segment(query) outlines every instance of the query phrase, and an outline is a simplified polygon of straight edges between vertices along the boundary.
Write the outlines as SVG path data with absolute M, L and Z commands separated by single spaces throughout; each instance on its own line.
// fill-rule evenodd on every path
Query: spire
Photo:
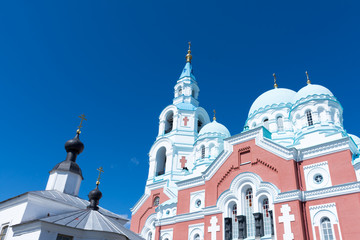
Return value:
M 213 113 L 214 113 L 213 120 L 214 121 L 216 121 L 216 112 L 214 108 Z
M 186 77 L 193 78 L 191 79 L 196 80 L 194 75 L 193 74 L 192 66 L 191 62 L 192 58 L 191 51 L 191 42 L 189 42 L 189 47 L 188 52 L 186 56 L 186 63 L 184 68 L 179 79 L 181 79 Z
M 307 84 L 311 84 L 311 82 L 309 78 L 308 72 L 306 70 L 305 73 L 307 77 Z
M 191 62 L 192 58 L 191 51 L 191 42 L 188 42 L 189 46 L 188 52 L 186 56 L 186 62 L 192 63 Z
M 101 172 L 102 173 L 104 172 L 102 167 L 101 167 L 97 169 L 99 172 L 99 174 L 96 183 L 96 188 L 89 193 L 88 195 L 90 204 L 89 204 L 87 208 L 90 209 L 94 210 L 98 210 L 99 209 L 98 204 L 99 204 L 99 200 L 102 198 L 102 194 L 98 187 L 100 183 Z
M 274 87 L 275 89 L 278 88 L 277 82 L 276 75 L 277 74 L 273 73 L 274 81 Z

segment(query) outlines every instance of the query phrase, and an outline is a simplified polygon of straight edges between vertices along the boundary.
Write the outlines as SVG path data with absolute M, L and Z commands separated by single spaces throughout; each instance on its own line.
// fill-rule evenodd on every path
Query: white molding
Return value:
M 177 182 L 176 184 L 178 188 L 178 190 L 181 190 L 186 189 L 203 185 L 205 185 L 205 181 L 202 176 L 198 176 L 200 177 L 196 177 L 181 181 Z

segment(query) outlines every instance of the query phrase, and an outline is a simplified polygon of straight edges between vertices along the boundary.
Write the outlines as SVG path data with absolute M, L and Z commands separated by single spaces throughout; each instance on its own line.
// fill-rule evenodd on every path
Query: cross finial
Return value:
M 214 115 L 213 120 L 216 121 L 216 113 L 215 108 L 213 111 Z
M 191 50 L 191 42 L 188 42 L 189 46 L 188 53 L 187 52 L 186 58 L 187 62 L 190 62 L 190 64 L 192 59 Z
M 101 184 L 100 183 L 101 173 L 103 173 L 104 172 L 102 167 L 100 167 L 97 169 L 99 172 L 99 173 L 96 184 L 97 185 Z
M 84 114 L 80 115 L 79 118 L 81 118 L 81 121 L 79 126 L 78 127 L 77 133 L 81 134 L 79 133 L 81 133 L 80 129 L 83 127 L 82 124 L 84 119 L 86 121 L 88 119 L 86 119 Z
M 273 73 L 274 81 L 274 88 L 278 88 L 277 82 L 276 75 L 277 74 Z
M 311 84 L 311 82 L 309 78 L 309 75 L 307 71 L 305 71 L 305 73 L 307 77 L 307 84 Z

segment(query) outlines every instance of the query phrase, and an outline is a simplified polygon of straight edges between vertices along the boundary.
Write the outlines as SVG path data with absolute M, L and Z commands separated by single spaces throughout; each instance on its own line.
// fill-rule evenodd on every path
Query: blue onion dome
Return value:
M 300 100 L 314 98 L 325 97 L 327 96 L 334 97 L 333 93 L 328 89 L 327 88 L 320 85 L 314 84 L 308 84 L 308 85 L 300 89 L 295 95 L 292 102 L 294 105 L 298 103 L 299 103 Z
M 249 112 L 248 117 L 249 118 L 256 114 L 256 113 L 261 112 L 274 107 L 278 107 L 291 105 L 293 99 L 296 92 L 292 90 L 284 88 L 274 88 L 260 95 L 253 103 L 251 107 Z
M 207 124 L 200 130 L 199 134 L 199 138 L 211 137 L 212 136 L 216 137 L 220 137 L 224 139 L 227 138 L 231 136 L 230 133 L 227 128 L 223 125 L 219 123 L 215 120 L 213 120 L 213 121 Z

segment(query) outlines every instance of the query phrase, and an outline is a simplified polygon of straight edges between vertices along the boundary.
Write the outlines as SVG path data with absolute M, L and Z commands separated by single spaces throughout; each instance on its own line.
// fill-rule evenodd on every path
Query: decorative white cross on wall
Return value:
M 279 223 L 283 223 L 284 227 L 284 231 L 283 238 L 285 240 L 293 240 L 294 238 L 294 234 L 292 233 L 291 226 L 291 222 L 295 221 L 295 217 L 292 213 L 292 215 L 289 214 L 291 210 L 290 206 L 287 204 L 284 205 L 283 204 L 280 210 L 282 214 L 282 216 L 279 216 Z
M 220 226 L 218 225 L 216 225 L 218 221 L 218 220 L 216 216 L 212 216 L 210 220 L 211 226 L 208 227 L 208 232 L 211 233 L 211 240 L 216 240 L 216 232 L 220 231 Z

